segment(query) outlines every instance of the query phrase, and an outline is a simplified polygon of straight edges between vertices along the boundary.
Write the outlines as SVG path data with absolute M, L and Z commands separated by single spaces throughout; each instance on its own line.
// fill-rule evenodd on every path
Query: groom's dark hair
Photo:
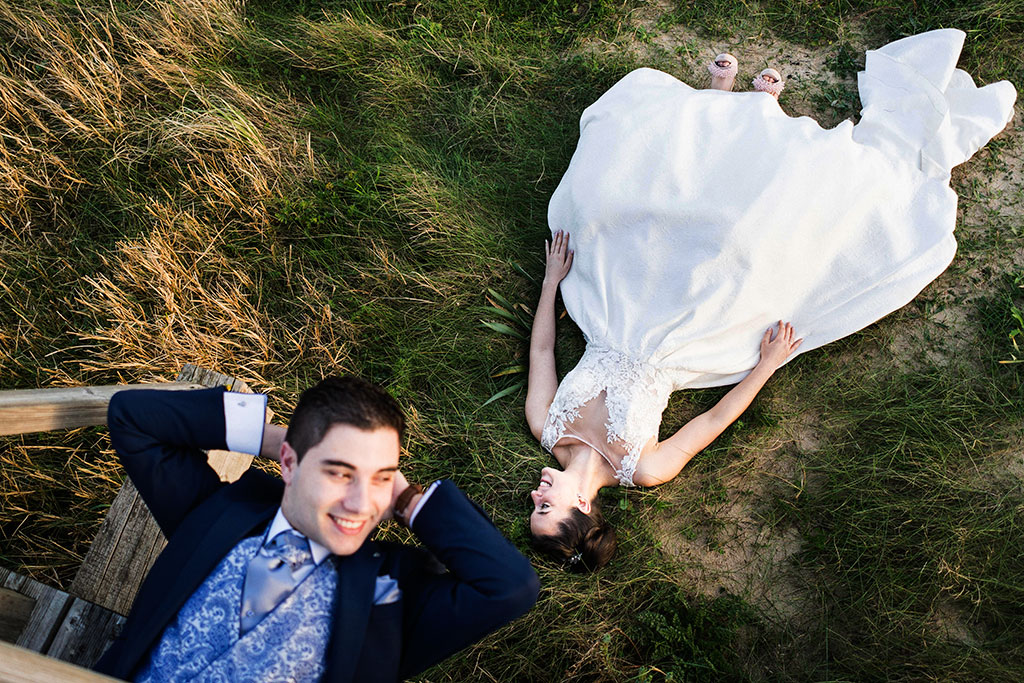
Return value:
M 404 416 L 397 402 L 381 387 L 353 375 L 328 377 L 302 393 L 289 425 L 285 439 L 295 452 L 299 462 L 309 449 L 319 443 L 334 424 L 345 424 L 364 430 L 390 428 L 396 431 L 400 439 L 404 436 L 405 423 Z
M 564 563 L 565 568 L 573 572 L 584 573 L 596 570 L 608 563 L 614 554 L 617 547 L 617 539 L 614 528 L 604 519 L 595 499 L 591 505 L 591 514 L 586 514 L 574 507 L 567 518 L 558 523 L 558 532 L 548 535 L 532 535 L 532 543 L 535 548 Z

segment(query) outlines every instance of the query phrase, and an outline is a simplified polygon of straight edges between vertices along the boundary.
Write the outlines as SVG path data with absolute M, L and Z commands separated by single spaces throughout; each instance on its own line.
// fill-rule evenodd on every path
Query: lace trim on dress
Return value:
M 550 407 L 542 434 L 541 445 L 550 452 L 566 433 L 566 427 L 580 417 L 580 409 L 603 391 L 609 418 L 605 425 L 608 444 L 619 443 L 627 452 L 619 467 L 611 463 L 620 484 L 624 486 L 634 486 L 633 479 L 643 447 L 653 437 L 657 436 L 662 414 L 672 390 L 671 380 L 666 373 L 645 362 L 631 358 L 617 351 L 589 344 L 584 354 L 575 368 L 563 378 Z

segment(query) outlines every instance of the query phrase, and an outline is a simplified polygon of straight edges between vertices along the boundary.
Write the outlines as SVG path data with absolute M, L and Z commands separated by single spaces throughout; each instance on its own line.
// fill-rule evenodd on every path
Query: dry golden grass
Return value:
M 70 8 L 52 3 L 29 9 L 0 3 L 0 40 L 10 46 L 0 68 L 0 90 L 2 141 L 0 148 L 0 193 L 3 197 L 2 225 L 11 235 L 35 234 L 38 230 L 71 228 L 64 204 L 86 188 L 124 194 L 123 178 L 136 174 L 154 176 L 176 208 L 190 207 L 203 221 L 241 222 L 262 227 L 267 219 L 264 204 L 298 175 L 311 172 L 306 140 L 296 134 L 297 105 L 285 99 L 265 97 L 241 87 L 227 71 L 205 67 L 248 39 L 234 2 L 154 2 L 136 12 L 110 9 Z M 175 211 L 147 211 L 146 197 L 125 197 L 123 202 L 143 224 L 167 225 Z
M 124 474 L 111 453 L 97 459 L 96 452 L 104 449 L 107 437 L 93 430 L 76 430 L 58 434 L 7 439 L 0 450 L 0 522 L 6 535 L 17 536 L 18 541 L 4 551 L 5 568 L 16 568 L 52 585 L 73 576 L 98 526 L 107 503 L 95 495 L 98 490 L 116 491 Z
M 315 178 L 317 160 L 296 121 L 303 111 L 297 102 L 241 86 L 227 70 L 211 66 L 248 40 L 236 2 L 175 2 L 152 2 L 137 10 L 71 7 L 51 2 L 30 9 L 0 3 L 0 40 L 9 45 L 0 70 L 0 195 L 4 253 L 24 252 L 23 270 L 0 281 L 0 295 L 15 314 L 0 324 L 0 340 L 45 342 L 33 300 L 21 292 L 36 277 L 53 276 L 42 267 L 29 265 L 40 240 L 62 250 L 76 234 L 94 227 L 79 213 L 83 201 L 94 201 L 115 232 L 127 232 L 112 250 L 99 252 L 94 271 L 61 294 L 59 318 L 69 311 L 94 319 L 93 329 L 80 337 L 89 346 L 78 372 L 116 373 L 124 378 L 167 374 L 187 360 L 231 370 L 266 388 L 265 367 L 311 353 L 324 353 L 327 367 L 344 367 L 344 324 L 331 320 L 316 286 L 300 273 L 293 283 L 313 314 L 300 329 L 280 329 L 261 308 L 261 283 L 245 260 L 225 255 L 232 235 L 262 236 L 272 215 L 267 206 L 303 178 Z M 16 356 L 8 343 L 0 358 Z
M 301 182 L 317 178 L 320 164 L 299 124 L 304 107 L 286 95 L 242 85 L 222 63 L 249 40 L 238 3 L 227 0 L 155 0 L 135 9 L 101 3 L 91 7 L 49 1 L 26 7 L 0 0 L 0 40 L 6 47 L 0 57 L 0 255 L 0 373 L 5 388 L 169 379 L 188 361 L 236 375 L 260 390 L 269 390 L 296 365 L 306 363 L 325 373 L 350 369 L 351 325 L 330 312 L 330 288 L 266 236 L 274 203 Z M 21 550 L 2 551 L 30 572 L 65 579 L 90 535 L 72 533 L 69 547 L 48 540 L 67 537 L 68 519 L 82 520 L 90 530 L 120 483 L 120 473 L 100 436 L 91 447 L 75 446 L 75 458 L 63 458 L 51 447 L 41 460 L 32 444 L 48 441 L 34 437 L 0 442 L 3 471 L 0 531 Z M 268 312 L 262 263 L 282 272 L 287 306 Z M 65 500 L 91 499 L 92 512 L 77 510 L 65 517 L 48 512 Z

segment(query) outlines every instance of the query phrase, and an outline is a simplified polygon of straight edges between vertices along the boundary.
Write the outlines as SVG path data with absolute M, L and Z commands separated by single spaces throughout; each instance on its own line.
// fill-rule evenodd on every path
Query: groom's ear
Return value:
M 295 471 L 298 466 L 298 456 L 296 452 L 287 441 L 283 441 L 281 446 L 280 459 L 281 476 L 286 485 L 290 484 Z

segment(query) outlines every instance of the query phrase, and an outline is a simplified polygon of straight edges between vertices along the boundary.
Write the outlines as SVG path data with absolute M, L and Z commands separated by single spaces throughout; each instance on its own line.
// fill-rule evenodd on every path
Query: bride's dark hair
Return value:
M 548 535 L 532 535 L 532 543 L 536 549 L 547 554 L 556 560 L 564 562 L 568 570 L 579 573 L 583 573 L 596 570 L 608 563 L 614 554 L 617 546 L 616 532 L 604 518 L 595 500 L 591 506 L 591 513 L 588 515 L 576 508 L 572 509 L 569 516 L 560 522 L 556 533 Z

